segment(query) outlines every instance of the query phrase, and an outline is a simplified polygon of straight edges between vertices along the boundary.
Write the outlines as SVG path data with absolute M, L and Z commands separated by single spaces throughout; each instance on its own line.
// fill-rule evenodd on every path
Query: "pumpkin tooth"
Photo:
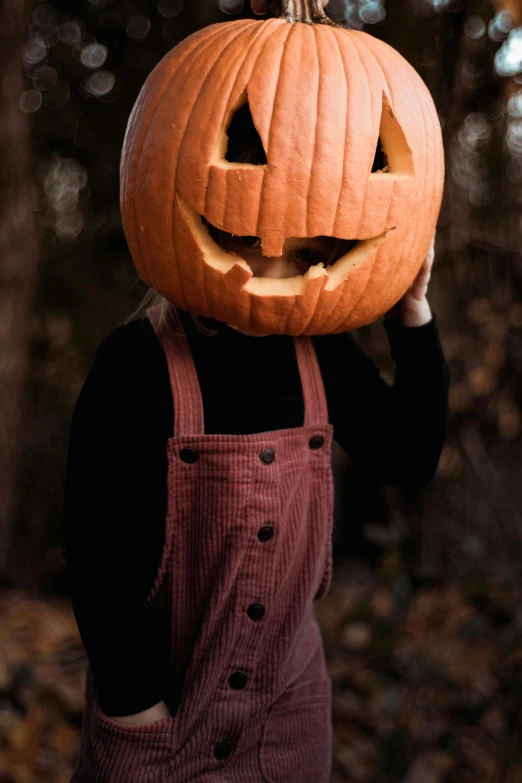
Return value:
M 261 246 L 262 255 L 266 257 L 278 257 L 282 255 L 285 238 L 281 231 L 268 229 L 260 232 Z
M 309 267 L 309 268 L 303 276 L 302 274 L 302 283 L 301 294 L 304 294 L 307 287 L 312 281 L 322 277 L 328 278 L 328 273 L 324 266 L 322 262 L 321 263 Z
M 237 261 L 231 267 L 225 274 L 225 279 L 233 285 L 237 285 L 239 288 L 243 288 L 249 281 L 252 278 L 253 274 L 252 270 L 244 259 L 238 257 Z
M 310 266 L 304 276 L 305 278 L 310 279 L 321 276 L 327 274 L 327 272 L 322 262 L 318 262 L 320 263 Z
M 301 276 L 302 284 L 300 294 L 304 295 L 309 285 L 320 285 L 323 289 L 328 280 L 329 274 L 321 261 L 319 264 L 311 266 L 304 275 Z M 319 278 L 323 278 L 323 282 L 319 283 L 313 282 L 321 279 Z
M 388 229 L 380 235 L 366 240 L 360 240 L 332 266 L 328 273 L 329 277 L 326 288 L 328 290 L 333 290 L 357 268 L 367 261 L 377 249 L 386 239 L 389 233 L 396 229 L 393 227 Z

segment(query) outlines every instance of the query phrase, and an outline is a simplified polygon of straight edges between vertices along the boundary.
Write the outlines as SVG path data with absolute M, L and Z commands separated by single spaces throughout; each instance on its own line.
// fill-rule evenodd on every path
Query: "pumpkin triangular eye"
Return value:
M 240 107 L 233 115 L 226 131 L 228 139 L 227 147 L 225 158 L 228 162 L 243 163 L 247 163 L 257 165 L 266 165 L 267 159 L 260 136 L 254 124 L 249 104 L 247 102 Z
M 388 164 L 387 157 L 383 150 L 380 138 L 379 138 L 377 143 L 376 150 L 372 167 L 371 171 L 372 173 L 380 171 L 388 171 Z
M 401 126 L 393 111 L 389 99 L 383 91 L 382 102 L 382 109 L 378 139 L 372 167 L 371 174 L 389 173 L 395 175 L 414 177 L 414 169 L 411 150 Z

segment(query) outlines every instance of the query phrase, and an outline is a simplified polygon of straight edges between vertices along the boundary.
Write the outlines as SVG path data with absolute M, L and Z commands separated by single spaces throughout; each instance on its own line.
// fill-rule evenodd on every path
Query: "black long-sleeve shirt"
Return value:
M 165 355 L 148 319 L 142 319 L 114 329 L 100 346 L 75 408 L 70 434 L 65 495 L 65 520 L 62 538 L 74 610 L 102 708 L 107 714 L 121 716 L 141 712 L 165 698 L 164 677 L 158 666 L 158 639 L 143 603 L 157 572 L 164 540 L 167 491 L 166 440 L 173 435 L 173 405 Z M 334 437 L 355 462 L 373 472 L 382 482 L 401 487 L 426 484 L 435 472 L 445 436 L 449 374 L 434 318 L 421 327 L 407 327 L 395 320 L 384 321 L 396 370 L 393 387 L 383 379 L 373 361 L 362 351 L 350 333 L 312 337 L 325 387 Z M 304 407 L 293 338 L 286 336 L 249 337 L 211 319 L 202 319 L 206 325 L 220 330 L 216 337 L 202 334 L 188 313 L 179 310 L 195 363 L 203 400 L 205 433 L 251 433 L 303 425 Z

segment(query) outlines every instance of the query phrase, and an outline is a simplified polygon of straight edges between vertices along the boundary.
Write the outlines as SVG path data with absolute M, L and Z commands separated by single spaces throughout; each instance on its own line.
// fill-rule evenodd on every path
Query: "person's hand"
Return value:
M 426 295 L 434 259 L 435 233 L 426 257 L 416 277 L 404 295 L 394 307 L 384 315 L 384 319 L 389 320 L 398 317 L 402 324 L 411 327 L 420 326 L 429 322 L 432 318 L 431 310 Z
M 244 0 L 218 0 L 218 3 L 220 10 L 229 15 L 233 15 L 241 13 L 244 7 Z M 271 0 L 250 0 L 251 9 L 255 15 L 265 15 L 268 11 Z M 327 5 L 328 0 L 321 0 L 323 7 Z
M 155 722 L 171 716 L 171 714 L 166 704 L 162 700 L 159 703 L 139 713 L 127 716 L 115 717 L 117 716 L 109 716 L 111 719 L 128 726 L 138 726 Z

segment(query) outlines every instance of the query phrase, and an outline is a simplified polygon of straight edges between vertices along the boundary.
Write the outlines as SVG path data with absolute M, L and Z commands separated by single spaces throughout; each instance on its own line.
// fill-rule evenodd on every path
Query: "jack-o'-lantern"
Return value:
M 283 16 L 263 21 L 248 19 L 216 24 L 189 36 L 162 59 L 145 82 L 130 118 L 124 144 L 121 169 L 121 204 L 124 228 L 134 262 L 141 278 L 177 307 L 254 332 L 293 335 L 334 333 L 353 329 L 379 318 L 401 298 L 420 269 L 434 232 L 442 196 L 444 165 L 440 124 L 430 93 L 417 73 L 395 49 L 367 34 L 334 26 L 319 7 L 319 0 L 285 0 Z M 214 230 L 242 237 L 259 237 L 264 258 L 278 257 L 289 238 L 322 237 L 346 240 L 344 253 L 331 264 L 313 263 L 302 274 L 275 279 L 254 273 L 246 260 L 217 244 Z M 247 163 L 242 155 L 245 147 L 256 152 Z M 318 23 L 308 24 L 311 7 Z

